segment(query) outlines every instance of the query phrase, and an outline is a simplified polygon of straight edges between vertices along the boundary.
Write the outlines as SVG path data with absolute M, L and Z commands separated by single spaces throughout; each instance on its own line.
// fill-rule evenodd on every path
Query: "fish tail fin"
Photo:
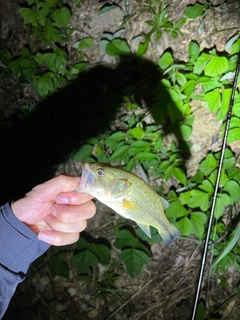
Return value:
M 166 229 L 161 228 L 161 230 L 158 230 L 159 234 L 165 243 L 169 245 L 172 245 L 174 239 L 179 237 L 181 235 L 177 228 L 172 224 L 170 224 L 170 226 Z

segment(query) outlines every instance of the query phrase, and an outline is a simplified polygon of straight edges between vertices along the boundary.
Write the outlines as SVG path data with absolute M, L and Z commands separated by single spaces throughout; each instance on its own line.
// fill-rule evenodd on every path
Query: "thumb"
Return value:
M 76 189 L 76 188 L 79 184 L 81 180 L 81 177 L 77 177 L 64 175 L 60 175 L 56 177 L 43 183 L 38 185 L 31 190 L 31 191 L 27 193 L 27 196 L 31 197 L 33 200 L 41 202 L 54 200 L 57 195 L 64 192 L 70 192 Z

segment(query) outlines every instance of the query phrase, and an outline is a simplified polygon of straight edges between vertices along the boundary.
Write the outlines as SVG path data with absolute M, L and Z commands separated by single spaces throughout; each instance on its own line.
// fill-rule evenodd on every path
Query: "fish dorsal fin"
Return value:
M 137 169 L 136 175 L 137 175 L 148 184 L 149 182 L 148 176 L 147 175 L 141 165 L 139 165 L 141 164 L 137 165 L 136 169 Z
M 137 223 L 138 225 L 146 235 L 150 238 L 151 238 L 150 228 L 149 225 L 145 225 Z
M 161 200 L 163 203 L 165 209 L 169 208 L 170 206 L 169 202 L 165 199 L 160 196 L 158 196 L 162 199 Z

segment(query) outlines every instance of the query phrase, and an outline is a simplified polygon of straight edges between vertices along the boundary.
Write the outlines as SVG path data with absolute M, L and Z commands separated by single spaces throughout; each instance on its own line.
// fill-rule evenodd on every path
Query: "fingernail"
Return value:
M 51 233 L 44 231 L 45 232 L 40 232 L 38 235 L 38 239 L 48 243 L 52 241 L 54 238 L 51 234 Z
M 68 198 L 66 196 L 62 195 L 58 195 L 56 198 L 56 202 L 59 204 L 68 204 Z

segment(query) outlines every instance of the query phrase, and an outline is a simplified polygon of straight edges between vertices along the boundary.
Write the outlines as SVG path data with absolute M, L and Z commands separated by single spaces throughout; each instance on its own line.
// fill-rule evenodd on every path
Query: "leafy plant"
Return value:
M 69 23 L 71 17 L 71 13 L 68 7 L 63 5 L 63 2 L 59 2 L 54 0 L 37 1 L 33 0 L 28 0 L 28 7 L 19 9 L 20 14 L 24 20 L 24 24 L 30 26 L 30 34 L 36 35 L 39 39 L 39 40 L 44 42 L 48 45 L 53 42 L 60 42 L 68 40 L 68 35 L 62 32 L 61 28 L 66 28 Z
M 145 35 L 144 36 L 144 41 L 139 44 L 137 52 L 138 55 L 141 56 L 145 54 L 148 48 L 152 35 L 154 34 L 157 41 L 161 38 L 163 33 L 171 33 L 171 35 L 174 39 L 178 37 L 176 36 L 182 35 L 181 30 L 180 32 L 180 27 L 184 25 L 186 21 L 186 18 L 183 18 L 178 21 L 174 24 L 170 21 L 167 15 L 169 7 L 167 6 L 166 5 L 166 1 L 161 1 L 160 4 L 160 8 L 156 8 L 156 6 L 152 4 L 150 5 L 151 11 L 153 18 L 152 20 L 146 22 L 151 28 L 151 30 Z
M 183 236 L 187 237 L 193 234 L 200 239 L 204 238 L 206 225 L 211 207 L 220 153 L 209 153 L 200 164 L 197 173 L 192 177 L 187 177 L 184 168 L 184 164 L 179 142 L 173 142 L 167 147 L 163 142 L 163 130 L 152 123 L 146 125 L 145 120 L 146 113 L 138 111 L 139 107 L 131 99 L 125 98 L 127 111 L 121 116 L 121 126 L 113 132 L 109 131 L 97 138 L 91 138 L 77 151 L 73 155 L 73 160 L 80 160 L 110 162 L 116 164 L 121 163 L 125 169 L 131 171 L 140 165 L 150 176 L 155 176 L 163 182 L 158 190 L 161 195 L 164 188 L 164 182 L 172 178 L 178 182 L 178 189 L 169 191 L 167 197 L 172 205 L 166 211 L 167 217 L 174 222 Z M 191 99 L 206 101 L 208 109 L 217 114 L 217 120 L 225 120 L 231 91 L 231 79 L 224 76 L 235 70 L 239 45 L 239 39 L 235 37 L 231 42 L 230 53 L 220 54 L 214 49 L 201 53 L 198 44 L 190 41 L 189 48 L 189 62 L 174 61 L 172 54 L 168 51 L 163 54 L 158 61 L 158 65 L 164 76 L 160 82 L 161 86 L 156 90 L 158 99 L 165 100 L 161 88 L 168 92 L 171 99 L 165 115 L 169 117 L 174 132 L 174 124 L 180 123 L 180 131 L 175 131 L 184 142 L 191 136 L 194 117 L 191 111 Z M 231 150 L 226 150 L 223 170 L 220 181 L 220 191 L 217 197 L 217 204 L 215 212 L 214 221 L 216 232 L 211 235 L 214 242 L 223 237 L 225 233 L 230 231 L 229 226 L 224 223 L 226 207 L 240 201 L 239 188 L 239 177 L 240 171 L 236 164 L 236 160 Z M 220 241 L 214 249 L 221 254 L 217 261 L 217 265 L 224 269 L 228 266 L 233 264 L 233 250 L 239 250 L 237 241 L 238 227 L 232 230 L 231 240 L 224 245 Z M 233 114 L 233 119 L 230 132 L 230 142 L 238 138 L 239 114 L 238 110 L 239 96 L 237 91 Z M 147 258 L 144 253 L 140 253 L 141 257 L 134 257 L 134 250 L 140 250 L 136 248 L 128 248 L 121 256 L 125 263 L 130 265 L 133 258 L 139 259 L 139 268 Z M 234 265 L 239 268 L 239 260 L 235 259 Z M 132 276 L 136 271 L 128 269 Z M 174 111 L 177 106 L 179 114 Z
M 90 242 L 84 239 L 85 238 L 80 238 L 76 245 L 77 249 L 77 250 L 76 254 L 72 257 L 71 262 L 74 266 L 76 266 L 81 274 L 87 274 L 91 273 L 91 267 L 95 266 L 99 263 L 105 265 L 109 264 L 110 258 L 110 252 L 109 247 L 102 243 L 96 243 Z
M 131 277 L 138 275 L 141 270 L 143 265 L 148 263 L 150 259 L 151 255 L 150 251 L 146 245 L 130 231 L 127 229 L 120 229 L 117 233 L 117 239 L 115 243 L 116 248 L 121 249 L 120 259 L 125 263 L 128 272 Z
M 125 30 L 126 29 L 122 28 L 118 30 L 113 34 L 108 32 L 104 32 L 102 36 L 104 37 L 100 40 L 100 46 L 101 50 L 108 54 L 108 55 L 113 57 L 121 55 L 126 55 L 130 54 L 130 49 L 128 44 L 125 39 L 120 38 L 120 36 Z
M 65 48 L 64 43 L 69 39 L 70 31 L 67 27 L 71 17 L 71 13 L 68 7 L 62 1 L 48 0 L 42 1 L 28 0 L 28 7 L 20 8 L 18 13 L 23 17 L 25 25 L 29 26 L 29 35 L 34 34 L 37 38 L 31 43 L 30 48 L 24 47 L 20 56 L 15 57 L 5 50 L 0 51 L 0 58 L 5 64 L 5 68 L 9 68 L 19 79 L 20 86 L 30 86 L 42 100 L 57 90 L 66 85 L 66 83 L 75 78 L 88 64 L 83 51 L 93 48 L 94 38 L 88 37 L 80 40 L 75 43 L 73 47 L 77 50 L 78 59 L 77 63 L 73 63 L 71 58 Z M 32 104 L 28 106 L 23 106 L 23 110 L 27 115 L 26 110 L 33 111 Z M 34 53 L 39 46 L 42 47 L 38 52 Z

